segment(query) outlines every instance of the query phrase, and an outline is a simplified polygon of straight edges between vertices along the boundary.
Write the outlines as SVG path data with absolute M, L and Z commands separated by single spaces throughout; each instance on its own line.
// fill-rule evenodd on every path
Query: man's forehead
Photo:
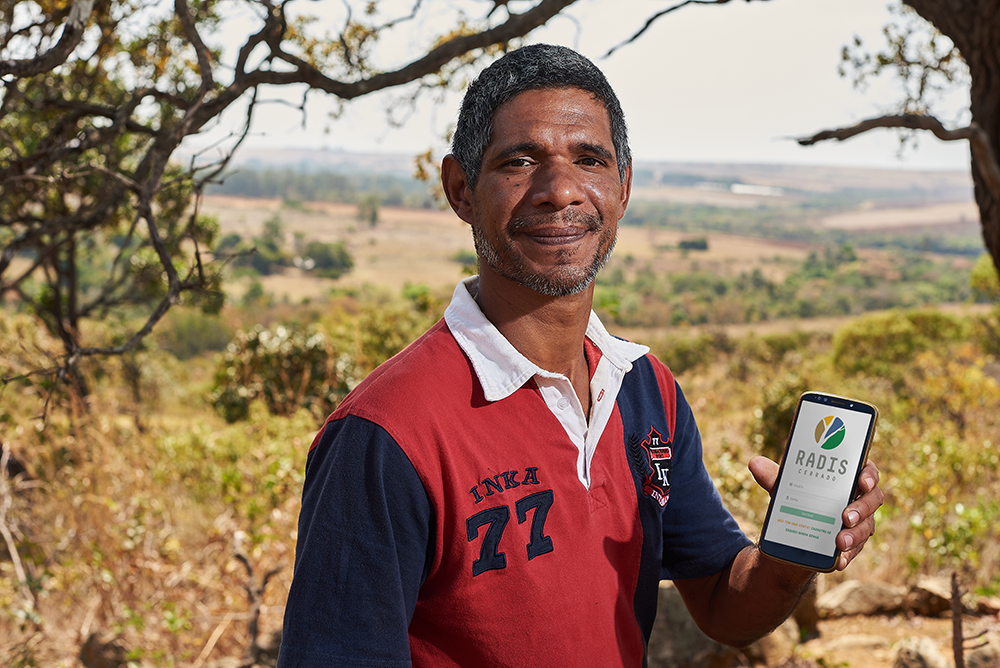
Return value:
M 493 126 L 488 147 L 492 146 L 497 139 L 495 132 L 498 121 L 509 111 L 515 103 L 528 101 L 539 107 L 547 103 L 551 105 L 557 104 L 556 98 L 544 94 L 555 92 L 566 92 L 570 94 L 578 94 L 596 103 L 594 106 L 601 109 L 600 116 L 610 140 L 612 133 L 610 114 L 605 105 L 604 101 L 594 92 L 574 86 L 551 86 L 547 87 L 529 89 L 518 93 L 498 107 L 494 113 L 493 120 Z
M 494 119 L 514 103 L 527 97 L 539 97 L 543 94 L 557 92 L 565 92 L 571 94 L 577 94 L 584 96 L 593 101 L 605 109 L 605 113 L 607 116 L 607 110 L 604 102 L 599 95 L 589 90 L 575 86 L 543 86 L 545 87 L 531 88 L 518 92 L 498 106 L 494 113 Z

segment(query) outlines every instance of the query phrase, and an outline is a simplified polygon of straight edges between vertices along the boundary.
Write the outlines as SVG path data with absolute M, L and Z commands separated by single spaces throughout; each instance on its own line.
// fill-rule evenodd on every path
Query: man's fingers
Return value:
M 875 532 L 874 514 L 884 501 L 884 494 L 878 485 L 879 473 L 873 462 L 868 461 L 862 471 L 858 482 L 862 495 L 846 508 L 842 518 L 846 528 L 838 534 L 836 541 L 838 548 L 842 551 L 836 569 L 842 570 L 859 554 L 867 541 Z
M 779 468 L 778 464 L 767 458 L 762 456 L 755 456 L 748 462 L 748 468 L 758 484 L 771 495 L 777 476 Z

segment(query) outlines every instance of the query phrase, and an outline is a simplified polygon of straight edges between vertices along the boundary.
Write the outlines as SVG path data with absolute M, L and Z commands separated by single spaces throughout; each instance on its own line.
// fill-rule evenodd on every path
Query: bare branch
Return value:
M 187 37 L 190 41 L 196 52 L 202 83 L 199 92 L 199 98 L 214 87 L 214 81 L 210 59 L 210 52 L 199 34 L 189 11 L 187 0 L 175 0 L 175 12 Z
M 29 611 L 35 608 L 35 598 L 29 586 L 27 573 L 19 556 L 13 534 L 8 526 L 7 519 L 8 512 L 12 509 L 13 501 L 8 481 L 8 463 L 10 455 L 10 448 L 5 442 L 0 451 L 0 534 L 3 538 L 12 563 L 17 580 L 19 592 L 24 599 Z
M 939 139 L 946 141 L 968 140 L 980 171 L 989 188 L 1000 197 L 1000 169 L 995 152 L 990 143 L 988 134 L 974 121 L 966 127 L 948 130 L 936 117 L 925 115 L 903 114 L 883 116 L 864 120 L 852 126 L 820 132 L 808 137 L 797 138 L 796 141 L 803 146 L 808 146 L 831 139 L 843 141 L 877 128 L 897 128 L 930 131 Z
M 408 21 L 413 20 L 416 16 L 422 4 L 422 0 L 416 0 L 413 5 L 411 12 L 408 15 L 391 20 L 376 29 L 380 31 L 394 27 L 399 24 Z
M 455 37 L 439 45 L 423 56 L 394 71 L 377 74 L 365 79 L 351 82 L 337 81 L 326 76 L 319 69 L 295 56 L 280 50 L 273 55 L 294 67 L 294 71 L 257 70 L 246 72 L 237 71 L 233 84 L 215 98 L 204 105 L 191 129 L 195 131 L 214 118 L 250 88 L 262 85 L 282 85 L 303 83 L 346 100 L 352 99 L 380 90 L 406 84 L 438 71 L 449 62 L 468 52 L 513 40 L 526 34 L 545 23 L 576 0 L 542 0 L 535 7 L 521 14 L 511 15 L 507 21 L 493 28 L 474 34 Z M 245 59 L 241 53 L 240 63 L 245 64 Z
M 658 12 L 651 16 L 640 29 L 629 38 L 611 48 L 604 56 L 604 58 L 610 57 L 614 52 L 623 47 L 634 42 L 641 36 L 659 19 L 666 15 L 691 4 L 700 5 L 718 5 L 727 4 L 731 0 L 683 0 L 683 1 Z M 745 0 L 749 2 L 753 0 Z
M 65 62 L 81 40 L 94 4 L 94 0 L 74 0 L 73 4 L 59 40 L 50 50 L 32 59 L 0 61 L 0 76 L 26 77 L 49 71 Z

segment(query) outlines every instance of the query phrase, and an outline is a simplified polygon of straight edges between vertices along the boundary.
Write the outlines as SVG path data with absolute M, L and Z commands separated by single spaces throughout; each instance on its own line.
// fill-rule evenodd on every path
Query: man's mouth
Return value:
M 523 235 L 536 243 L 546 245 L 558 245 L 572 243 L 584 238 L 588 233 L 598 231 L 602 228 L 599 216 L 579 213 L 558 215 L 546 214 L 519 217 L 511 221 L 509 228 L 511 236 Z

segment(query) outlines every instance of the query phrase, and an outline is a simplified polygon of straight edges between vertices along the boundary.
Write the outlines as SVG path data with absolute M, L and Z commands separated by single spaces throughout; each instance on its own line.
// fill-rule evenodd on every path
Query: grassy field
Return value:
M 354 259 L 355 267 L 340 279 L 304 279 L 302 272 L 291 268 L 279 275 L 261 277 L 264 290 L 280 301 L 300 302 L 304 298 L 315 298 L 334 287 L 381 286 L 396 293 L 408 284 L 422 284 L 438 290 L 451 287 L 463 277 L 462 265 L 452 258 L 461 251 L 473 252 L 472 236 L 468 226 L 449 210 L 415 210 L 387 207 L 380 208 L 378 224 L 373 226 L 357 221 L 355 205 L 314 203 L 294 207 L 284 206 L 282 201 L 213 196 L 205 198 L 201 212 L 217 217 L 223 234 L 236 233 L 248 239 L 261 233 L 265 221 L 277 215 L 283 221 L 287 244 L 291 247 L 298 232 L 307 239 L 326 242 L 343 241 Z M 810 250 L 801 244 L 727 235 L 708 235 L 709 250 L 695 255 L 676 250 L 678 243 L 692 235 L 674 231 L 622 226 L 612 263 L 644 264 L 648 262 L 659 269 L 688 270 L 694 264 L 706 269 L 714 268 L 733 273 L 760 268 L 770 276 L 781 278 L 783 261 L 802 261 Z M 245 291 L 248 280 L 240 280 L 231 286 L 230 291 L 236 299 Z

